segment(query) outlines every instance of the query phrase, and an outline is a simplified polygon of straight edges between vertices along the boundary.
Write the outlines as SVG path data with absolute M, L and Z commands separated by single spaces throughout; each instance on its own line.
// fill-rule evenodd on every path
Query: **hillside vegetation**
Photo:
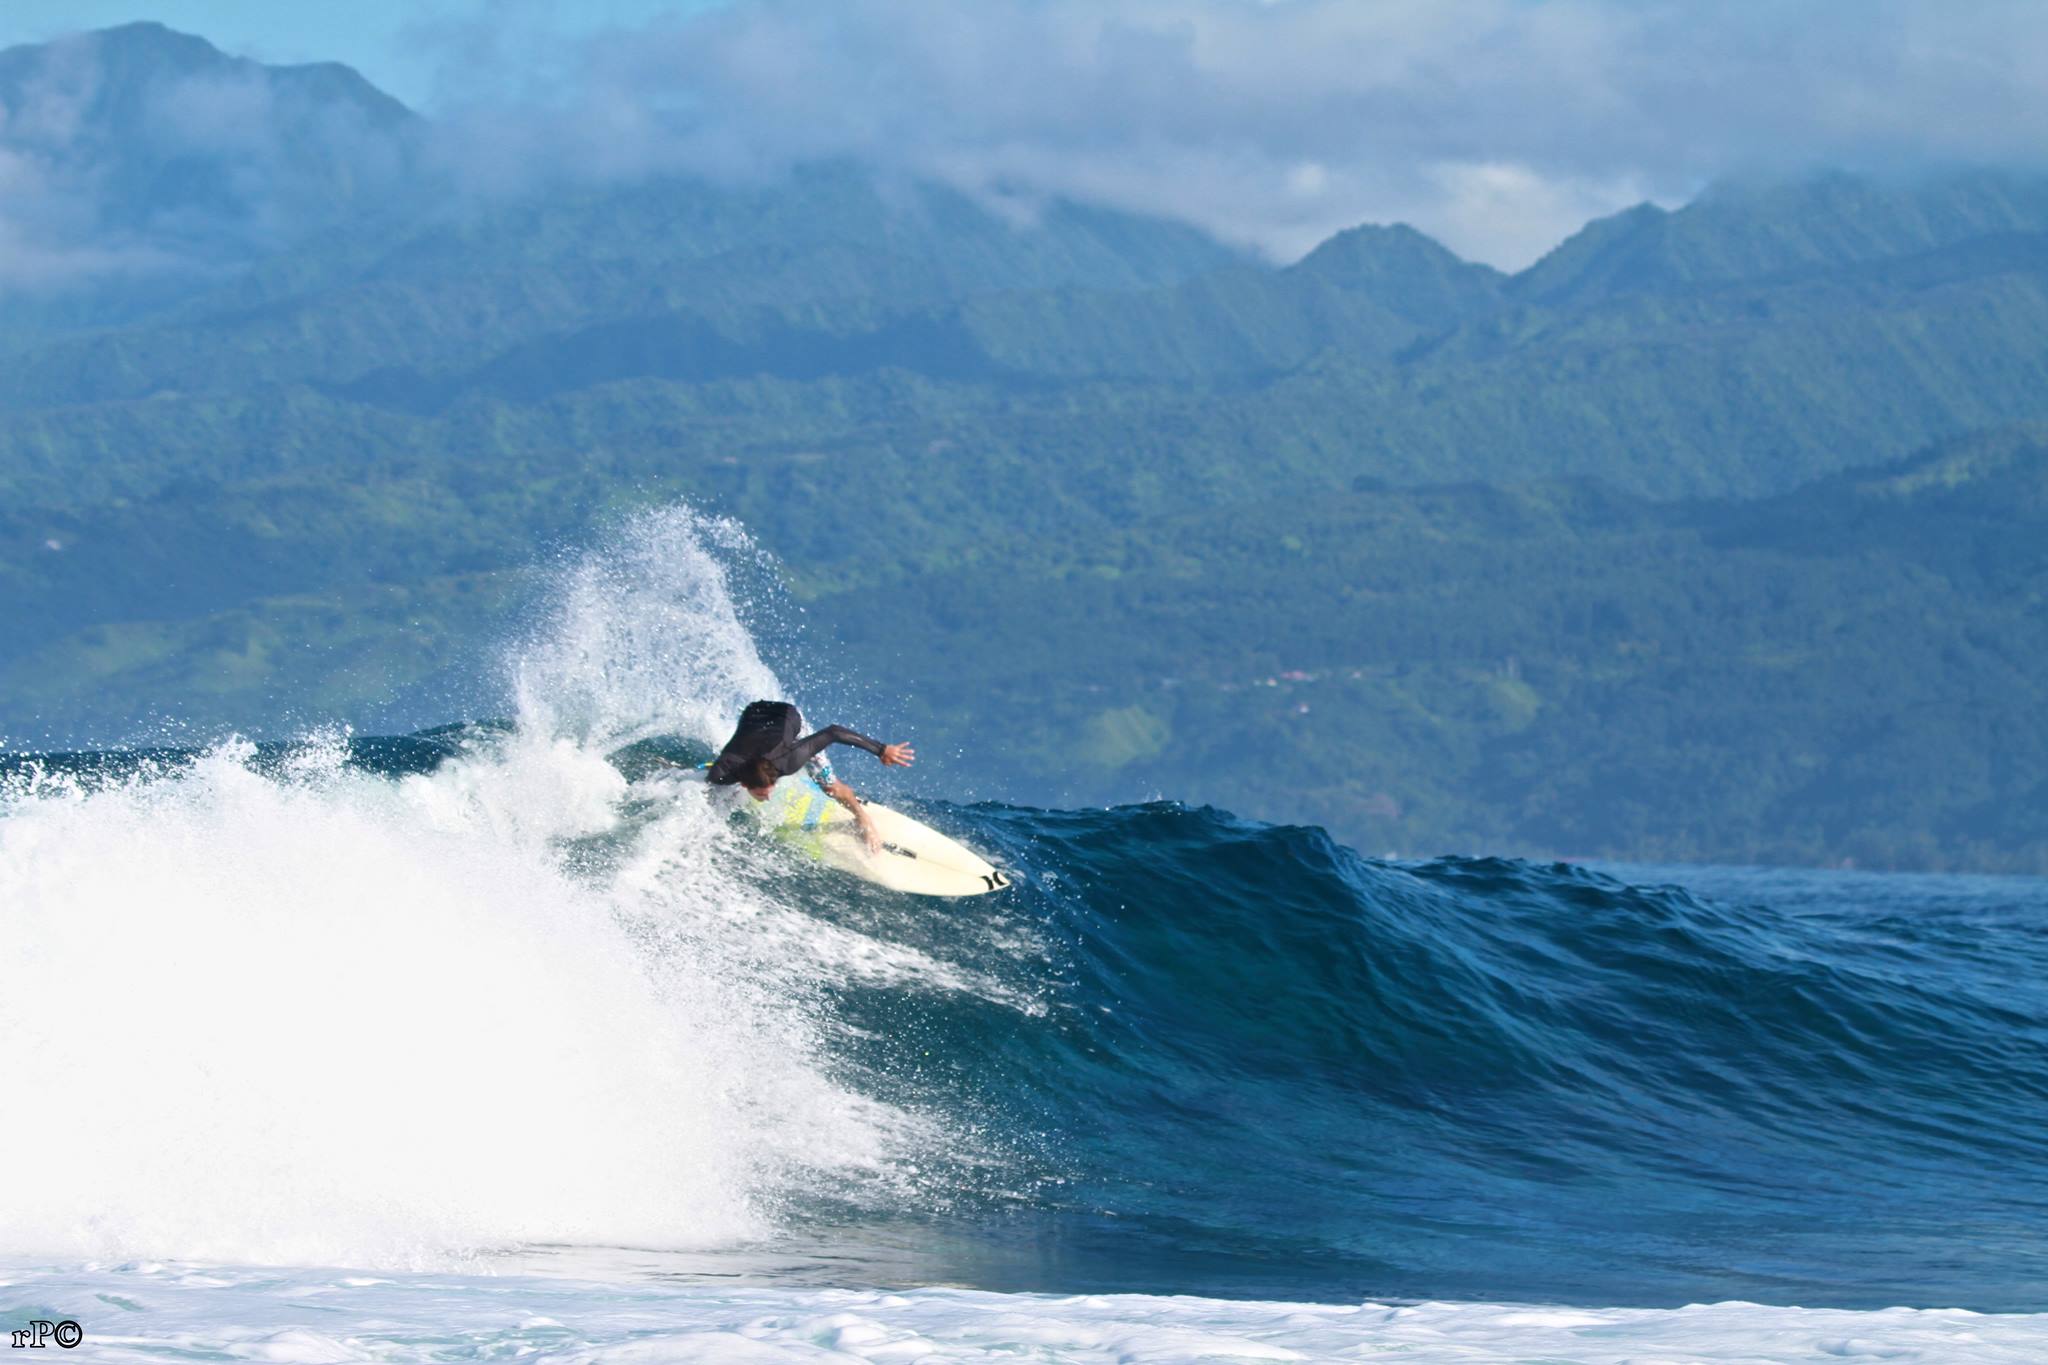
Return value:
M 934 754 L 967 756 L 968 781 L 992 724 L 1044 800 L 1098 802 L 1153 792 L 1324 825 L 1366 850 L 1417 853 L 1479 848 L 1537 854 L 2048 871 L 2048 535 L 2048 429 L 1963 439 L 1906 462 L 1754 502 L 1651 503 L 1586 481 L 1364 490 L 1305 503 L 1290 498 L 1141 524 L 1118 536 L 1003 547 L 981 571 L 920 574 L 889 593 L 831 595 L 813 609 L 863 662 L 895 631 L 882 677 L 919 682 L 905 701 Z
M 1407 227 L 1354 228 L 1285 268 L 1246 258 L 1178 225 L 1073 204 L 997 205 L 835 164 L 741 185 L 671 177 L 548 184 L 527 195 L 471 193 L 436 170 L 431 126 L 340 67 L 261 68 L 159 27 L 136 24 L 67 47 L 61 71 L 101 76 L 71 142 L 28 149 L 60 170 L 106 242 L 148 244 L 174 267 L 0 295 L 0 733 L 17 745 L 114 743 L 172 722 L 269 734 L 334 721 L 401 729 L 502 709 L 493 651 L 546 557 L 628 508 L 676 499 L 740 518 L 781 562 L 842 700 L 913 722 L 952 789 L 1051 801 L 1171 795 L 1324 824 L 1367 847 L 2048 869 L 2041 429 L 2048 420 L 2048 181 L 1976 171 L 1891 183 L 1845 176 L 1719 187 L 1676 211 L 1646 206 L 1595 223 L 1517 275 L 1467 263 Z M 279 111 L 267 143 L 165 148 L 162 102 L 230 76 Z M 15 110 L 53 76 L 49 48 L 0 52 L 0 109 Z

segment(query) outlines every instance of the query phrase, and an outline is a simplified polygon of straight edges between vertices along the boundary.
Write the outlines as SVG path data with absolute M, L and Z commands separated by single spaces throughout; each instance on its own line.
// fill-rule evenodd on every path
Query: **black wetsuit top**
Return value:
M 789 702 L 757 701 L 745 707 L 736 732 L 707 771 L 707 781 L 726 786 L 746 781 L 753 765 L 763 758 L 769 759 L 783 777 L 794 774 L 812 758 L 836 742 L 852 745 L 881 757 L 884 747 L 880 742 L 843 726 L 833 725 L 811 735 L 797 738 L 803 721 L 796 707 Z

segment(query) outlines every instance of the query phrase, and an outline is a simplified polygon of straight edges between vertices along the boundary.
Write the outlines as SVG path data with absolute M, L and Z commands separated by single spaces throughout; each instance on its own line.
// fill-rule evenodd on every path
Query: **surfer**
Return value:
M 848 744 L 876 755 L 887 766 L 911 766 L 916 752 L 909 744 L 885 744 L 844 726 L 834 725 L 802 738 L 803 719 L 793 703 L 763 700 L 750 703 L 744 710 L 735 733 L 708 769 L 707 780 L 714 785 L 741 785 L 756 801 L 767 801 L 779 779 L 806 768 L 820 788 L 851 811 L 871 852 L 881 850 L 882 840 L 863 804 L 851 787 L 837 778 L 825 753 L 832 744 Z

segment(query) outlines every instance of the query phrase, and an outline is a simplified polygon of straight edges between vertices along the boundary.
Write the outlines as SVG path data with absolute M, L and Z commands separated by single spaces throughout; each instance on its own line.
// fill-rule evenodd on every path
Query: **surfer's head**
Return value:
M 768 799 L 782 774 L 771 760 L 762 757 L 743 770 L 742 781 L 745 788 L 756 801 L 764 801 Z

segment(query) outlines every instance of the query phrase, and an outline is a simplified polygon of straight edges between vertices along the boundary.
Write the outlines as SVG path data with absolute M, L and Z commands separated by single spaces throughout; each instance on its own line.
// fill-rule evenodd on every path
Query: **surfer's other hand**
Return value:
M 915 758 L 915 749 L 907 743 L 885 744 L 880 758 L 885 766 L 911 766 Z

